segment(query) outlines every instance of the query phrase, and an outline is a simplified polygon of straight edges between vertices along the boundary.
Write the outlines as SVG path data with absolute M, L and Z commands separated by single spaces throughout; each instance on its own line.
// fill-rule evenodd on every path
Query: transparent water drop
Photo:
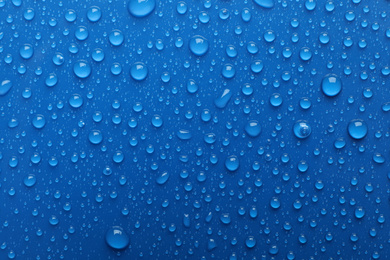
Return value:
M 128 4 L 128 10 L 133 16 L 141 18 L 147 16 L 152 13 L 155 8 L 156 4 L 156 1 L 154 0 L 130 0 Z
M 90 75 L 92 70 L 91 67 L 87 61 L 83 60 L 80 60 L 76 62 L 73 67 L 73 70 L 76 76 L 82 79 L 86 78 Z
M 3 96 L 7 94 L 12 87 L 12 82 L 10 80 L 6 79 L 7 80 L 3 80 L 0 85 L 0 96 Z
M 260 135 L 262 129 L 260 123 L 256 120 L 252 120 L 248 122 L 245 127 L 245 130 L 248 135 L 252 137 L 256 137 Z
M 351 120 L 348 125 L 348 132 L 351 137 L 358 140 L 361 139 L 362 139 L 367 135 L 368 131 L 368 127 L 366 123 L 361 119 L 353 119 L 355 120 Z
M 20 49 L 19 51 L 20 55 L 23 59 L 29 59 L 33 56 L 34 52 L 33 46 L 30 44 L 24 44 Z
M 24 182 L 23 180 L 25 186 L 27 187 L 31 187 L 35 185 L 36 181 L 36 178 L 34 174 L 29 174 L 24 178 Z
M 80 41 L 83 41 L 87 39 L 89 34 L 87 28 L 84 26 L 80 26 L 76 29 L 75 33 L 75 37 Z
M 152 119 L 152 125 L 157 128 L 161 127 L 163 123 L 163 121 L 160 115 L 154 115 Z
M 299 120 L 294 124 L 293 129 L 294 134 L 297 138 L 304 139 L 310 136 L 311 132 L 311 128 L 307 121 L 303 120 Z
M 96 22 L 99 21 L 102 15 L 102 12 L 100 8 L 96 6 L 93 6 L 89 8 L 87 12 L 87 16 L 88 20 L 92 22 Z
M 162 172 L 156 179 L 156 182 L 160 185 L 161 185 L 165 184 L 168 180 L 170 176 L 170 174 L 169 173 L 165 171 L 166 172 Z
M 114 46 L 119 46 L 123 43 L 124 39 L 124 36 L 122 32 L 121 31 L 116 29 L 116 30 L 111 31 L 111 33 L 109 35 L 109 39 L 110 43 Z
M 225 64 L 222 69 L 222 73 L 223 77 L 228 78 L 226 79 L 230 79 L 233 78 L 235 75 L 235 71 L 236 73 L 234 66 L 230 64 Z
M 45 117 L 43 115 L 39 114 L 38 114 L 34 116 L 32 122 L 33 126 L 37 129 L 40 129 L 44 127 L 46 123 Z
M 202 56 L 206 54 L 209 48 L 209 44 L 207 39 L 202 36 L 198 35 L 192 37 L 189 43 L 189 48 L 193 54 L 197 55 L 198 56 Z
M 322 79 L 321 86 L 322 91 L 326 96 L 331 97 L 338 95 L 341 91 L 342 89 L 342 85 L 341 81 L 337 75 L 333 74 L 328 74 Z
M 225 89 L 221 95 L 217 98 L 214 101 L 215 106 L 218 108 L 225 108 L 227 104 L 230 100 L 232 96 L 232 91 L 231 93 L 230 89 Z
M 226 169 L 232 172 L 237 170 L 239 167 L 239 160 L 237 156 L 233 155 L 232 155 L 228 157 L 227 157 L 225 161 L 225 165 Z
M 273 8 L 274 6 L 274 1 L 272 0 L 254 0 L 255 3 L 261 7 L 266 8 Z
M 83 98 L 78 94 L 73 94 L 69 99 L 69 105 L 74 108 L 78 108 L 82 106 L 83 104 Z
M 144 63 L 140 62 L 135 62 L 131 67 L 130 72 L 131 76 L 134 80 L 141 81 L 145 79 L 147 77 L 148 73 L 148 69 Z

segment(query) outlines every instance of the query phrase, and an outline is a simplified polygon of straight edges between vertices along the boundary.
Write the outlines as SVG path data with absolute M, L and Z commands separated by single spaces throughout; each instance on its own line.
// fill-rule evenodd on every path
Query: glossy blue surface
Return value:
M 180 1 L 139 0 L 121 1 L 64 1 L 0 0 L 0 259 L 325 259 L 387 259 L 389 254 L 390 127 L 390 52 L 390 2 L 361 0 L 325 1 L 316 0 Z

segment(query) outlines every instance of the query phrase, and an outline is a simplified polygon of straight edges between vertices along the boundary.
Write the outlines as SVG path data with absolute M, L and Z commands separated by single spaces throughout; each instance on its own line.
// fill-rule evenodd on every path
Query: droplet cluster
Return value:
M 275 0 L 215 1 L 162 1 L 156 0 L 64 1 L 0 0 L 0 186 L 2 193 L 0 212 L 0 259 L 360 259 L 386 259 L 390 254 L 389 244 L 390 136 L 390 32 L 390 1 L 324 0 L 279 1 Z

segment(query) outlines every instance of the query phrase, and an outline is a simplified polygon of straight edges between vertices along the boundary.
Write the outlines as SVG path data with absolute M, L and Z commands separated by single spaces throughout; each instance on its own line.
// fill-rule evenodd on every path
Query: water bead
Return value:
M 250 236 L 246 239 L 245 244 L 248 248 L 254 248 L 256 245 L 256 239 L 252 236 Z M 261 0 L 257 0 L 259 1 Z
M 31 187 L 35 185 L 36 181 L 36 178 L 34 174 L 28 174 L 24 179 L 23 181 L 25 186 L 27 187 Z
M 76 76 L 82 79 L 87 78 L 90 74 L 92 69 L 91 68 L 91 67 L 88 62 L 84 60 L 80 60 L 76 62 L 73 67 L 73 70 Z
M 161 127 L 163 123 L 163 121 L 160 115 L 154 115 L 152 118 L 152 125 L 157 128 Z
M 65 14 L 65 19 L 69 22 L 74 22 L 76 20 L 77 16 L 75 11 L 71 9 L 69 9 Z
M 316 0 L 306 0 L 305 3 L 305 8 L 309 11 L 311 11 L 315 9 L 316 5 Z
M 113 227 L 109 229 L 106 233 L 105 240 L 108 245 L 113 249 L 120 250 L 124 249 L 128 246 L 130 242 L 130 238 L 124 230 L 124 229 L 118 226 L 113 226 Z
M 141 81 L 145 79 L 147 77 L 148 73 L 148 69 L 144 63 L 140 62 L 135 62 L 131 67 L 130 72 L 131 76 L 134 80 Z
M 128 10 L 130 13 L 132 15 L 139 18 L 145 17 L 152 13 L 155 8 L 156 4 L 156 1 L 154 0 L 130 0 L 128 4 Z
M 117 63 L 113 63 L 110 69 L 110 70 L 113 75 L 117 75 L 121 74 L 122 70 L 122 68 L 121 64 Z
M 353 119 L 355 120 L 351 120 L 348 125 L 348 132 L 351 137 L 357 140 L 362 139 L 366 136 L 368 132 L 368 127 L 364 120 L 358 119 Z
M 230 79 L 234 77 L 235 75 L 235 69 L 233 65 L 229 64 L 225 64 L 222 69 L 222 73 L 223 77 L 227 78 L 225 79 Z
M 114 46 L 119 46 L 123 43 L 124 39 L 124 37 L 123 33 L 119 30 L 113 30 L 109 35 L 109 39 L 110 43 Z
M 281 204 L 278 198 L 276 197 L 272 197 L 274 198 L 271 198 L 270 204 L 271 208 L 276 209 L 280 208 Z
M 6 79 L 2 81 L 0 85 L 0 96 L 5 96 L 9 91 L 12 87 L 13 85 L 11 81 L 7 79 Z
M 73 94 L 69 99 L 69 105 L 74 108 L 78 108 L 82 106 L 83 102 L 83 98 L 78 94 Z
M 192 94 L 197 92 L 198 90 L 198 86 L 194 80 L 190 79 L 187 83 L 187 91 Z
M 310 108 L 311 106 L 311 102 L 309 98 L 301 98 L 299 103 L 301 108 L 306 110 Z
M 293 131 L 295 136 L 300 139 L 304 139 L 310 136 L 311 132 L 311 128 L 307 121 L 303 120 L 300 120 L 296 122 L 293 127 Z
M 23 59 L 29 59 L 33 56 L 34 52 L 33 46 L 30 44 L 24 44 L 20 49 L 19 51 L 20 55 Z
M 92 130 L 89 135 L 88 137 L 90 142 L 93 144 L 100 144 L 102 142 L 103 138 L 103 137 L 102 133 L 98 130 Z
M 264 38 L 266 42 L 270 43 L 274 41 L 276 37 L 275 33 L 272 30 L 268 30 L 268 31 L 264 33 Z
M 177 4 L 177 8 L 176 9 L 179 14 L 185 14 L 187 11 L 187 4 L 184 2 L 182 1 Z
M 342 84 L 341 81 L 337 75 L 333 74 L 328 74 L 322 79 L 321 86 L 322 91 L 326 96 L 331 97 L 333 97 L 337 95 L 341 92 L 342 88 Z
M 57 54 L 56 52 L 52 59 L 53 63 L 58 66 L 62 65 L 64 62 L 64 57 L 62 53 L 57 52 Z
M 258 121 L 254 120 L 252 120 L 248 122 L 245 127 L 245 130 L 248 135 L 252 137 L 258 137 L 256 136 L 260 135 L 262 129 L 261 126 Z
M 87 17 L 90 22 L 95 22 L 99 21 L 102 15 L 101 9 L 100 8 L 96 6 L 93 6 L 89 8 L 87 12 Z
M 232 172 L 236 171 L 239 167 L 239 160 L 236 155 L 232 155 L 228 157 L 227 157 L 225 161 L 225 165 L 226 169 Z
M 282 97 L 279 93 L 275 93 L 271 95 L 270 100 L 271 105 L 275 107 L 279 107 L 282 103 L 283 101 Z
M 33 126 L 37 129 L 40 129 L 44 127 L 46 123 L 45 117 L 43 115 L 39 114 L 38 114 L 34 116 L 32 122 Z
M 24 16 L 25 20 L 29 21 L 33 20 L 34 16 L 35 18 L 35 13 L 34 9 L 30 8 L 27 8 L 24 13 Z
M 272 0 L 254 0 L 255 3 L 261 7 L 269 9 L 267 8 L 273 8 L 274 6 L 274 1 Z
M 87 28 L 84 26 L 80 26 L 76 29 L 75 33 L 75 37 L 80 41 L 83 41 L 87 39 L 89 34 Z
M 264 66 L 262 61 L 258 60 L 257 61 L 253 61 L 251 64 L 251 68 L 252 72 L 258 74 L 256 73 L 260 73 L 263 69 Z
M 189 47 L 192 53 L 198 56 L 202 56 L 208 52 L 209 46 L 208 40 L 202 36 L 198 35 L 192 37 L 189 43 Z
M 304 61 L 309 61 L 311 59 L 312 55 L 312 53 L 310 49 L 306 47 L 303 47 L 300 51 L 300 58 Z
M 104 57 L 104 53 L 102 49 L 98 48 L 96 48 L 92 53 L 92 59 L 97 62 L 99 62 L 103 61 L 105 56 Z
M 210 17 L 208 13 L 204 11 L 200 12 L 200 13 L 198 17 L 200 22 L 204 24 L 208 23 L 210 21 Z

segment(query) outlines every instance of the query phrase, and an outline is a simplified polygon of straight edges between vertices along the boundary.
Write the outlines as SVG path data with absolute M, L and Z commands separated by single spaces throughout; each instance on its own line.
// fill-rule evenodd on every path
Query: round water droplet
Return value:
M 251 64 L 251 68 L 252 72 L 258 74 L 256 73 L 260 73 L 263 69 L 264 66 L 262 61 L 258 60 L 257 61 L 253 61 Z
M 100 8 L 96 6 L 93 6 L 89 8 L 87 12 L 87 16 L 88 20 L 92 22 L 96 22 L 99 21 L 102 15 L 101 9 Z
M 248 248 L 254 248 L 256 244 L 256 239 L 252 236 L 250 236 L 246 239 L 245 244 Z
M 12 86 L 12 82 L 9 80 L 3 80 L 0 85 L 0 96 L 4 96 L 5 95 L 8 93 Z
M 98 144 L 102 142 L 103 138 L 103 137 L 102 133 L 98 130 L 92 130 L 89 135 L 89 141 L 93 144 Z
M 33 46 L 30 44 L 24 44 L 20 49 L 19 51 L 20 55 L 23 59 L 29 59 L 33 56 L 34 52 Z
M 249 136 L 256 137 L 260 134 L 262 129 L 258 121 L 254 120 L 252 120 L 248 122 L 245 127 L 245 130 Z
M 363 207 L 360 206 L 356 208 L 355 211 L 355 217 L 359 219 L 363 218 L 365 214 L 365 211 Z
M 136 17 L 144 17 L 152 13 L 155 8 L 156 2 L 155 0 L 130 0 L 128 6 L 128 10 L 130 13 L 131 14 Z
M 59 52 L 55 53 L 55 54 L 52 59 L 53 63 L 58 66 L 63 64 L 64 62 L 64 57 L 62 53 L 58 53 Z
M 92 59 L 97 62 L 99 62 L 103 61 L 105 56 L 104 57 L 104 53 L 102 49 L 98 48 L 96 48 L 92 53 Z
M 207 39 L 202 36 L 198 35 L 193 37 L 192 37 L 189 43 L 189 47 L 192 53 L 198 56 L 199 56 L 205 55 L 209 48 L 209 44 Z
M 70 97 L 69 102 L 70 106 L 74 108 L 78 108 L 82 106 L 83 102 L 83 98 L 78 94 L 74 94 Z
M 228 78 L 226 79 L 230 79 L 234 77 L 235 75 L 235 69 L 233 65 L 229 64 L 225 64 L 222 69 L 222 73 L 223 77 Z
M 152 119 L 152 125 L 158 128 L 162 126 L 163 122 L 163 121 L 160 115 L 154 115 Z
M 232 155 L 228 157 L 227 158 L 225 162 L 225 166 L 228 170 L 234 172 L 232 171 L 236 171 L 239 167 L 239 160 L 236 155 Z
M 300 57 L 303 61 L 307 61 L 311 59 L 312 55 L 312 53 L 310 49 L 306 47 L 303 47 L 300 51 Z
M 88 61 L 80 60 L 76 62 L 73 67 L 73 70 L 76 76 L 83 79 L 83 78 L 87 78 L 90 75 L 91 71 L 91 66 L 86 62 Z
M 107 244 L 113 249 L 115 249 L 120 250 L 125 248 L 129 245 L 130 241 L 129 237 L 128 236 L 125 231 L 121 227 L 117 226 L 114 226 L 107 231 L 105 238 Z
M 274 3 L 273 0 L 254 0 L 255 3 L 261 7 L 266 8 L 272 8 L 274 7 Z
M 274 93 L 270 98 L 270 102 L 272 106 L 277 107 L 281 105 L 283 101 L 282 96 L 278 93 Z
M 327 74 L 322 80 L 321 87 L 323 92 L 326 96 L 331 97 L 338 95 L 341 91 L 342 87 L 342 85 L 341 81 L 337 75 L 333 74 Z
M 39 115 L 35 115 L 32 121 L 33 126 L 38 129 L 40 129 L 44 127 L 46 123 L 45 117 L 43 115 L 37 114 Z
M 352 119 L 348 125 L 348 132 L 351 137 L 358 140 L 361 139 L 362 139 L 366 136 L 368 132 L 368 127 L 364 120 L 358 119 L 354 119 L 353 121 Z
M 75 11 L 71 9 L 69 9 L 65 14 L 65 19 L 69 22 L 74 22 L 76 20 L 77 16 Z
M 309 124 L 306 121 L 302 120 L 298 120 L 294 125 L 293 130 L 294 134 L 297 138 L 304 139 L 311 135 L 311 128 Z
M 76 29 L 75 33 L 75 37 L 79 40 L 82 41 L 87 39 L 88 37 L 88 31 L 86 27 L 84 26 L 80 26 Z
M 30 187 L 34 186 L 36 182 L 36 178 L 34 174 L 28 174 L 24 179 L 24 184 L 26 187 Z
M 123 33 L 119 30 L 113 30 L 109 35 L 109 40 L 111 44 L 115 46 L 119 46 L 123 43 L 124 39 L 124 37 Z
M 144 63 L 140 62 L 135 62 L 131 67 L 130 72 L 131 76 L 134 80 L 141 81 L 145 79 L 147 77 L 148 73 L 148 69 Z
M 270 206 L 274 209 L 278 209 L 280 206 L 281 205 L 279 199 L 277 197 L 273 197 L 270 202 Z

